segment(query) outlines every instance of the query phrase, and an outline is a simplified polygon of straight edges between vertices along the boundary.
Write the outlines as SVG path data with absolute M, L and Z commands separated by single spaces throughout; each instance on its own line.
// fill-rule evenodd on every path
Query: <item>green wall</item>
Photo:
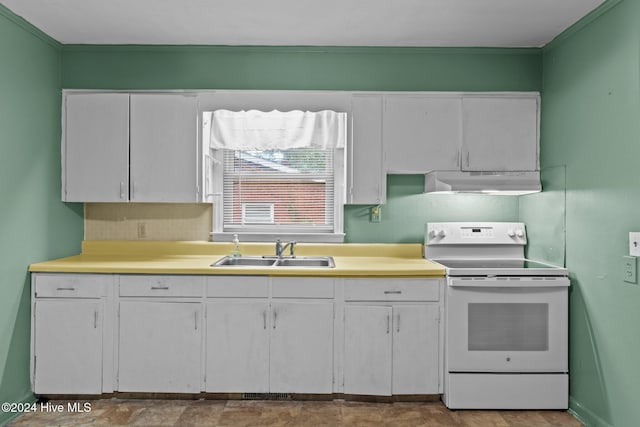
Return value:
M 273 47 L 171 46 L 80 46 L 63 47 L 62 85 L 66 88 L 106 89 L 254 89 L 436 91 L 537 91 L 541 89 L 541 52 L 537 49 L 397 48 Z M 518 220 L 517 198 L 458 196 L 445 198 L 422 194 L 422 177 L 410 176 L 389 177 L 388 202 L 383 208 L 382 223 L 369 223 L 368 206 L 352 206 L 345 208 L 345 229 L 348 242 L 422 242 L 425 222 L 431 220 L 458 219 Z
M 423 194 L 424 184 L 424 175 L 392 175 L 387 177 L 387 203 L 382 206 L 382 214 L 380 223 L 373 223 L 369 221 L 370 206 L 355 205 L 345 206 L 345 232 L 347 242 L 370 243 L 424 243 L 425 224 L 429 222 L 448 221 L 518 221 L 519 211 L 518 196 L 493 196 L 474 194 L 459 195 L 441 194 Z
M 263 47 L 187 46 L 104 46 L 66 45 L 63 49 L 62 87 L 67 88 L 119 89 L 283 89 L 334 90 L 368 90 L 517 91 L 536 91 L 541 89 L 541 53 L 539 49 L 474 49 L 346 47 Z
M 29 382 L 30 300 L 30 285 L 27 267 L 30 263 L 79 252 L 82 235 L 82 206 L 66 205 L 60 201 L 60 47 L 0 5 L 0 198 L 2 202 L 0 206 L 0 402 L 19 402 L 32 399 Z M 0 412 L 0 425 L 12 415 Z
M 640 230 L 640 53 L 640 0 L 625 0 L 577 32 L 554 43 L 545 49 L 543 57 L 543 96 L 541 161 L 543 166 L 566 165 L 566 263 L 571 275 L 570 321 L 571 408 L 591 426 L 640 426 L 640 370 L 639 366 L 640 342 L 640 285 L 623 282 L 622 257 L 628 254 L 628 232 Z M 544 212 L 540 212 L 539 222 L 544 220 Z

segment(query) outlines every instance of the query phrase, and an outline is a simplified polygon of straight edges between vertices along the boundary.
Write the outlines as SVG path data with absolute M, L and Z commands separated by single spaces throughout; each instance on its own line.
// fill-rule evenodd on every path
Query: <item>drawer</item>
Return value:
M 203 287 L 203 276 L 198 276 L 132 275 L 121 275 L 120 279 L 119 296 L 125 297 L 202 297 Z
M 272 280 L 272 296 L 275 298 L 311 298 L 330 299 L 334 297 L 334 280 L 325 278 L 297 277 L 274 277 Z
M 344 286 L 345 300 L 350 301 L 439 301 L 440 297 L 440 289 L 442 282 L 440 279 L 409 278 L 404 279 L 345 279 Z
M 33 274 L 34 295 L 38 298 L 99 298 L 106 295 L 108 288 L 113 282 L 113 275 L 71 274 Z
M 268 298 L 268 290 L 269 278 L 265 276 L 208 276 L 206 284 L 208 297 L 264 298 Z

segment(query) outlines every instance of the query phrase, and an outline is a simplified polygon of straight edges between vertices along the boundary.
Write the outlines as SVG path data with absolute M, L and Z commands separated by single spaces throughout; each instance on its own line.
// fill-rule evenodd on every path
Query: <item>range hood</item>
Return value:
M 434 171 L 429 173 L 425 174 L 425 193 L 453 193 L 460 192 L 490 194 L 519 195 L 540 192 L 542 188 L 541 184 L 539 171 L 493 172 L 438 171 Z

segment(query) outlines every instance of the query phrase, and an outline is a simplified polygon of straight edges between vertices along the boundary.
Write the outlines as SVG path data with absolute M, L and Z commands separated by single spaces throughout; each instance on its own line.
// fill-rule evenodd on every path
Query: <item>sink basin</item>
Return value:
M 280 259 L 276 262 L 275 266 L 280 267 L 298 267 L 321 268 L 331 268 L 335 267 L 335 265 L 332 257 L 299 257 L 295 258 L 286 258 Z
M 285 258 L 267 257 L 245 256 L 238 257 L 226 256 L 211 264 L 212 267 L 278 267 L 325 268 L 334 268 L 335 266 L 333 258 L 321 256 L 315 257 L 305 257 Z
M 210 265 L 214 267 L 223 266 L 235 266 L 258 267 L 268 267 L 273 266 L 276 262 L 277 258 L 252 257 L 246 256 L 236 257 L 226 256 Z

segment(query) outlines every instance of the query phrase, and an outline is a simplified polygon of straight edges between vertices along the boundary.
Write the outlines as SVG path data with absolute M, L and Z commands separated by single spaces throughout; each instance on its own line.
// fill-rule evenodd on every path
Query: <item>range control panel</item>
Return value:
M 525 225 L 521 223 L 494 222 L 490 223 L 486 222 L 477 223 L 469 222 L 442 222 L 427 224 L 425 239 L 425 245 L 454 245 L 477 244 L 516 245 L 526 245 L 526 236 Z

